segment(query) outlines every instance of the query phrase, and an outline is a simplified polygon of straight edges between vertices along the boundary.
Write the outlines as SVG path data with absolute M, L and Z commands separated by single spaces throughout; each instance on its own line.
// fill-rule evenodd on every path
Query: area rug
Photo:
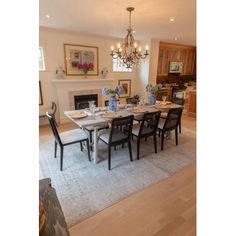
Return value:
M 132 143 L 133 155 L 134 162 L 130 162 L 127 144 L 124 149 L 118 146 L 116 151 L 112 149 L 111 171 L 108 170 L 107 155 L 107 146 L 99 141 L 99 152 L 100 162 L 97 164 L 88 161 L 87 152 L 80 152 L 80 144 L 67 146 L 64 151 L 64 167 L 63 172 L 59 170 L 60 163 L 59 154 L 55 160 L 54 155 L 54 139 L 52 135 L 40 135 L 39 154 L 40 178 L 51 178 L 53 187 L 55 188 L 65 216 L 67 224 L 70 227 L 95 214 L 105 208 L 144 188 L 160 181 L 172 175 L 181 170 L 185 167 L 195 162 L 196 154 L 196 144 L 195 131 L 186 128 L 182 128 L 182 134 L 179 135 L 179 145 L 175 146 L 175 141 L 173 133 L 170 140 L 165 140 L 164 151 L 160 151 L 160 138 L 157 142 L 158 152 L 154 153 L 153 141 L 151 137 L 147 141 L 143 140 L 141 144 L 140 156 L 140 160 L 136 160 L 136 144 L 135 139 Z

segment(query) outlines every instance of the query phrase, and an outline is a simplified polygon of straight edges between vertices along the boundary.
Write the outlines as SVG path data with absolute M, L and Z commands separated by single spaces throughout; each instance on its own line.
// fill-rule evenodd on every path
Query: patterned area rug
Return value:
M 54 140 L 52 135 L 44 135 L 40 136 L 40 151 L 39 155 L 40 171 L 40 178 L 50 177 L 52 180 L 52 184 L 56 191 L 62 207 L 68 226 L 70 227 L 89 217 L 107 207 L 140 190 L 174 174 L 189 165 L 195 162 L 196 152 L 196 141 L 195 132 L 189 129 L 182 128 L 182 134 L 179 135 L 179 145 L 175 146 L 174 132 L 170 140 L 165 140 L 164 151 L 160 151 L 160 140 L 158 137 L 158 151 L 156 155 L 154 152 L 153 141 L 150 137 L 145 143 L 144 139 L 141 144 L 140 160 L 136 160 L 136 140 L 132 141 L 133 157 L 133 162 L 129 162 L 129 157 L 127 145 L 124 149 L 117 147 L 117 150 L 112 149 L 112 158 L 111 162 L 112 170 L 108 172 L 107 153 L 107 146 L 99 141 L 99 156 L 101 160 L 96 166 L 93 162 L 89 162 L 86 151 L 81 152 L 79 144 L 72 145 L 65 147 L 64 154 L 64 168 L 62 172 L 59 169 L 60 162 L 59 151 L 57 159 L 53 158 L 54 146 Z

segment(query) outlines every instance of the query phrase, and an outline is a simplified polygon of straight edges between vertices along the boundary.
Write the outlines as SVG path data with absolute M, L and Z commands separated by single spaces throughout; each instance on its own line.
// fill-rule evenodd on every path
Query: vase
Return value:
M 87 72 L 84 72 L 84 78 L 87 78 Z
M 117 100 L 115 95 L 112 95 L 109 99 L 109 110 L 116 112 L 117 110 Z
M 149 106 L 150 105 L 154 105 L 156 102 L 156 94 L 154 93 L 150 93 L 148 99 Z

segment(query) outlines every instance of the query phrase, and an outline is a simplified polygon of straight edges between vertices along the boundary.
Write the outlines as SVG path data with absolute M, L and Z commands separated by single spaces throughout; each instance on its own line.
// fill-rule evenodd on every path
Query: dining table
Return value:
M 118 110 L 115 112 L 109 111 L 109 107 L 97 107 L 92 111 L 88 108 L 80 110 L 76 110 L 64 111 L 64 115 L 81 128 L 84 129 L 87 127 L 92 127 L 94 131 L 93 134 L 93 153 L 92 157 L 95 164 L 99 162 L 98 151 L 98 130 L 102 125 L 106 125 L 111 123 L 112 119 L 119 117 L 123 117 L 131 115 L 134 115 L 134 118 L 142 116 L 147 112 L 152 112 L 159 111 L 168 112 L 169 109 L 182 107 L 184 106 L 175 103 L 167 102 L 157 101 L 155 105 L 146 105 L 134 107 L 131 107 L 127 105 L 122 104 L 118 105 Z

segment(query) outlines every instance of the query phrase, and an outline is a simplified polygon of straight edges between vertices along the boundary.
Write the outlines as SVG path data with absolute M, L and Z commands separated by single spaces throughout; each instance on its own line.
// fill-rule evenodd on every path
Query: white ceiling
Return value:
M 134 37 L 139 40 L 151 38 L 159 39 L 163 41 L 192 45 L 196 45 L 196 5 L 195 0 L 110 0 L 39 0 L 39 20 L 40 26 L 62 29 L 115 37 L 125 37 L 128 26 L 128 12 L 126 8 L 131 6 L 136 9 L 132 12 L 132 28 L 136 31 Z M 174 17 L 175 21 L 170 23 L 170 17 Z M 46 18 L 46 14 L 50 14 L 50 19 Z M 177 42 L 173 39 L 177 37 Z

